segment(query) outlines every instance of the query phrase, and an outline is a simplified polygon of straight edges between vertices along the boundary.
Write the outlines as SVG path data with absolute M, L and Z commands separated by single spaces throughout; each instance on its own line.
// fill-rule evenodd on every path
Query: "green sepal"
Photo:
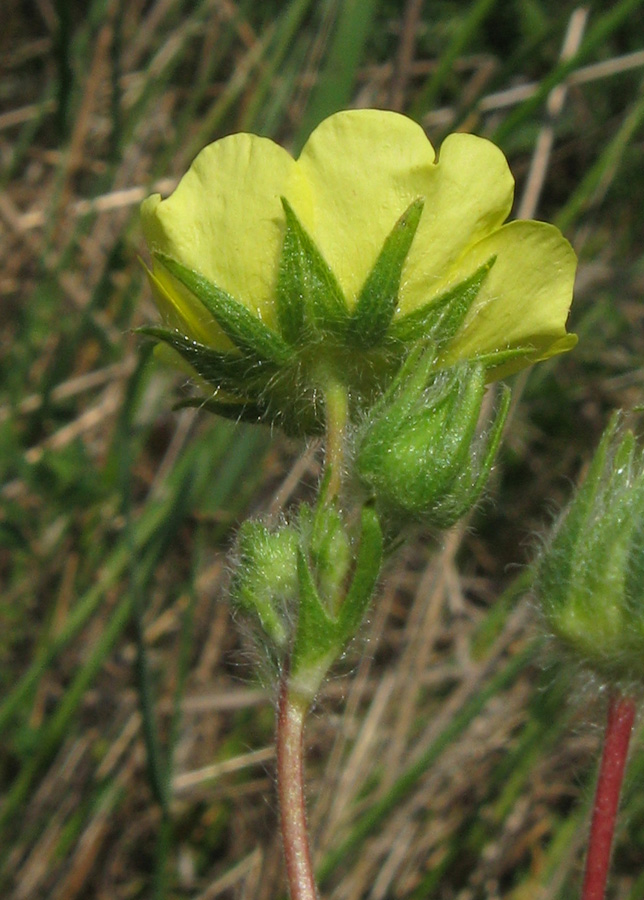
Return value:
M 362 288 L 350 320 L 347 332 L 347 344 L 360 349 L 369 349 L 380 344 L 390 326 L 397 304 L 402 270 L 418 226 L 425 201 L 420 198 L 413 202 L 401 216 L 386 239 L 375 263 Z
M 344 335 L 349 317 L 346 300 L 335 276 L 311 238 L 305 230 L 287 200 L 281 197 L 286 219 L 286 228 L 279 266 L 277 289 L 278 320 L 283 334 L 290 344 L 300 345 L 310 339 L 309 332 L 311 328 L 320 333 Z
M 379 402 L 374 408 L 374 416 L 382 410 L 396 404 L 396 415 L 401 416 L 409 412 L 418 405 L 420 398 L 422 408 L 425 402 L 423 395 L 427 388 L 428 384 L 435 384 L 439 371 L 435 347 L 430 341 L 420 341 L 411 349 L 391 384 Z M 437 403 L 443 392 L 439 392 L 433 399 L 433 406 Z
M 448 528 L 469 511 L 479 499 L 491 472 L 500 444 L 511 401 L 511 389 L 507 386 L 503 386 L 500 400 L 491 429 L 487 437 L 487 442 L 484 450 L 479 450 L 479 456 L 483 452 L 483 459 L 477 461 L 478 474 L 475 473 L 471 461 L 469 465 L 469 473 L 461 494 L 447 495 L 444 500 L 437 502 L 432 510 L 432 523 L 439 528 Z
M 585 479 L 559 530 L 558 539 L 563 546 L 566 552 L 561 554 L 557 578 L 563 583 L 568 584 L 577 564 L 577 550 L 582 541 L 584 531 L 590 524 L 600 493 L 605 489 L 605 474 L 609 467 L 609 455 L 617 429 L 619 420 L 616 415 L 611 418 L 593 458 Z M 628 441 L 623 441 L 619 448 L 620 462 L 624 464 L 624 451 L 628 451 L 629 461 L 633 450 L 632 436 L 627 433 Z M 562 562 L 565 567 L 565 572 L 560 571 Z M 555 592 L 551 590 L 550 597 L 554 596 Z M 612 466 L 614 473 L 617 467 Z
M 477 269 L 471 276 L 423 306 L 393 321 L 389 329 L 389 336 L 395 340 L 407 342 L 424 338 L 431 338 L 441 350 L 451 341 L 462 325 L 485 280 L 497 257 L 493 255 L 489 260 Z
M 418 369 L 401 388 L 401 392 L 379 422 L 374 423 L 369 442 L 361 449 L 359 466 L 372 482 L 384 504 L 395 511 L 397 504 L 410 517 L 431 517 L 432 523 L 442 528 L 443 514 L 438 521 L 434 521 L 434 513 L 444 504 L 460 509 L 466 505 L 470 495 L 470 475 L 472 446 L 484 390 L 484 374 L 481 366 L 463 366 L 438 374 L 431 373 L 431 355 L 427 355 L 430 367 L 424 384 L 417 379 L 423 374 L 423 360 L 419 361 Z
M 628 644 L 632 642 L 635 646 L 630 652 L 634 655 L 641 653 L 642 643 L 644 636 L 644 621 L 641 614 L 642 606 L 642 586 L 644 582 L 644 491 L 640 490 L 634 493 L 632 505 L 632 519 L 635 523 L 631 536 L 628 557 L 624 579 L 624 592 L 626 600 L 624 613 L 627 624 L 626 631 L 629 636 Z M 640 451 L 634 466 L 638 471 L 643 472 L 644 454 Z
M 280 335 L 265 326 L 262 321 L 245 306 L 196 271 L 190 269 L 172 257 L 157 252 L 153 255 L 171 274 L 201 302 L 234 345 L 246 356 L 258 362 L 270 362 L 278 366 L 286 366 L 293 358 L 292 350 Z
M 441 451 L 450 461 L 445 470 L 438 473 L 448 479 L 442 483 L 439 479 L 437 483 L 444 490 L 448 490 L 449 482 L 454 482 L 454 473 L 460 471 L 462 475 L 459 481 L 464 481 L 463 501 L 469 500 L 471 488 L 471 467 L 473 444 L 485 389 L 485 380 L 483 366 L 463 364 L 463 375 L 459 380 L 458 366 L 455 382 L 457 389 L 450 391 L 444 402 L 446 412 L 445 429 L 441 429 L 443 437 Z
M 472 359 L 472 361 L 480 364 L 484 367 L 487 376 L 490 372 L 494 373 L 492 378 L 488 378 L 488 380 L 497 380 L 497 371 L 509 363 L 513 363 L 517 359 L 524 359 L 530 356 L 534 352 L 534 348 L 527 346 L 494 351 L 490 353 L 477 356 Z
M 286 201 L 282 198 L 286 219 L 286 228 L 279 263 L 276 290 L 276 302 L 279 326 L 283 337 L 291 346 L 301 346 L 305 341 L 305 292 L 306 288 L 303 255 L 299 238 L 298 222 L 291 208 Z
M 273 363 L 259 363 L 243 357 L 222 353 L 189 338 L 179 332 L 159 326 L 145 326 L 137 329 L 138 332 L 157 339 L 172 347 L 195 371 L 203 379 L 216 388 L 246 399 L 249 395 L 261 392 L 267 380 L 277 369 Z
M 478 498 L 484 487 L 491 470 L 503 436 L 503 431 L 511 403 L 512 391 L 507 385 L 502 385 L 500 398 L 493 423 L 487 438 L 487 447 L 482 461 L 480 465 L 480 472 L 473 484 L 472 491 L 471 503 L 475 502 Z
M 223 400 L 218 398 L 216 394 L 211 397 L 200 395 L 183 399 L 174 405 L 174 410 L 188 407 L 203 409 L 230 420 L 252 424 L 277 425 L 288 435 L 294 437 L 321 434 L 324 430 L 324 422 L 315 418 L 313 409 L 310 405 L 288 406 L 282 403 L 279 396 L 268 390 L 255 398 L 234 398 Z
M 371 408 L 369 415 L 369 419 L 375 429 L 382 430 L 381 421 L 385 422 L 383 436 L 386 442 L 391 433 L 391 422 L 398 420 L 411 413 L 418 404 L 431 380 L 438 372 L 437 362 L 433 345 L 421 341 L 412 347 L 388 388 Z M 436 395 L 432 400 L 432 405 L 436 405 L 437 399 Z

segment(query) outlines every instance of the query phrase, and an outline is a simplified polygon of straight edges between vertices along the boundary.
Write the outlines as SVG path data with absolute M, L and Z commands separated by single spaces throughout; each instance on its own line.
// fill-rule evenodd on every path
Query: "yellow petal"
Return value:
M 377 110 L 351 110 L 338 113 L 324 120 L 309 137 L 296 164 L 311 189 L 311 210 L 302 209 L 296 197 L 288 197 L 297 214 L 336 276 L 351 306 L 354 302 L 382 247 L 384 241 L 400 216 L 414 200 L 423 195 L 433 170 L 434 152 L 421 127 L 410 119 L 396 113 Z
M 171 256 L 199 272 L 253 311 L 270 326 L 275 326 L 274 293 L 284 228 L 284 217 L 280 197 L 287 193 L 297 198 L 300 205 L 306 207 L 306 186 L 300 183 L 294 160 L 285 150 L 266 138 L 242 133 L 223 138 L 201 151 L 171 196 L 162 202 L 157 194 L 144 201 L 141 212 L 144 233 L 151 249 Z
M 463 327 L 450 347 L 446 362 L 510 348 L 528 346 L 535 351 L 529 363 L 568 349 L 576 342 L 574 335 L 566 335 L 566 322 L 571 301 L 576 263 L 576 256 L 571 246 L 556 228 L 548 224 L 531 221 L 516 221 L 506 225 L 475 245 L 459 263 L 451 278 L 454 283 L 462 280 L 493 256 L 497 257 L 467 317 Z
M 504 156 L 490 141 L 459 133 L 445 138 L 438 160 L 421 126 L 400 114 L 378 110 L 350 110 L 329 117 L 314 130 L 297 161 L 272 141 L 249 134 L 232 135 L 204 148 L 169 199 L 152 196 L 142 206 L 143 227 L 150 248 L 173 257 L 204 275 L 277 330 L 276 285 L 285 226 L 281 197 L 286 197 L 338 280 L 350 304 L 354 303 L 387 237 L 402 213 L 419 197 L 424 201 L 423 213 L 402 272 L 397 315 L 409 313 L 462 281 L 494 255 L 498 258 L 444 361 L 448 362 L 517 347 L 531 347 L 530 358 L 500 366 L 504 372 L 569 349 L 576 339 L 565 332 L 575 267 L 574 252 L 556 229 L 534 221 L 502 225 L 511 208 L 514 183 Z M 232 347 L 210 315 L 192 295 L 156 262 L 149 276 L 159 308 L 169 325 L 206 344 L 223 350 Z
M 426 302 L 431 286 L 466 247 L 501 225 L 511 209 L 514 182 L 502 152 L 488 141 L 470 135 L 456 134 L 445 139 L 437 164 L 432 146 L 419 125 L 401 114 L 378 110 L 352 110 L 335 114 L 320 124 L 307 141 L 297 164 L 311 189 L 312 210 L 309 218 L 294 199 L 292 204 L 337 277 L 352 305 L 390 230 L 411 202 L 422 196 L 425 201 L 423 214 L 403 272 L 399 307 L 406 312 Z
M 503 153 L 488 140 L 470 134 L 452 134 L 445 139 L 441 147 L 437 164 L 433 167 L 432 178 L 425 194 L 425 204 L 422 217 L 403 272 L 399 303 L 400 312 L 409 312 L 427 302 L 428 289 L 439 281 L 467 248 L 498 229 L 509 215 L 513 201 L 514 181 Z
M 156 265 L 157 272 L 145 269 L 157 307 L 164 321 L 168 326 L 193 339 L 207 345 L 222 348 L 230 347 L 230 343 L 205 307 L 197 299 L 175 282 L 163 268 Z M 148 200 L 154 200 L 160 196 L 155 195 Z

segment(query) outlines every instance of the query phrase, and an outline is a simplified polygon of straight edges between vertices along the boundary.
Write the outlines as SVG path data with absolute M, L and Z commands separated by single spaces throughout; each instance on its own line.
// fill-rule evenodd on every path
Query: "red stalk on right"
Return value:
M 620 796 L 630 740 L 636 711 L 635 702 L 629 697 L 614 693 L 610 701 L 601 762 L 595 796 L 581 900 L 604 900 L 608 878 L 612 848 Z

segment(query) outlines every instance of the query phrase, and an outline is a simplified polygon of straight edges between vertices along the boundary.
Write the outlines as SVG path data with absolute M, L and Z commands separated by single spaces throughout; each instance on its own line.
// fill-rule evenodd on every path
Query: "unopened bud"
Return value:
M 373 494 L 380 512 L 394 522 L 414 519 L 441 528 L 449 527 L 471 508 L 479 497 L 493 465 L 509 403 L 509 389 L 504 389 L 502 400 L 487 436 L 477 430 L 485 388 L 485 367 L 483 363 L 461 364 L 436 373 L 433 354 L 430 347 L 412 354 L 390 388 L 375 408 L 358 440 L 357 468 L 360 479 Z
M 542 554 L 537 569 L 536 588 L 548 627 L 580 660 L 611 680 L 631 682 L 644 680 L 644 458 L 631 431 L 619 430 L 619 416 L 615 415 L 605 431 L 584 483 L 556 526 L 549 544 Z
M 364 507 L 358 524 L 348 530 L 335 502 L 326 502 L 324 495 L 314 509 L 303 503 L 295 520 L 271 530 L 261 522 L 249 521 L 242 526 L 238 541 L 238 565 L 232 581 L 231 598 L 238 607 L 256 619 L 262 631 L 261 643 L 273 663 L 290 665 L 292 683 L 302 695 L 313 697 L 329 667 L 356 633 L 375 589 L 382 559 L 382 538 L 378 518 L 372 508 Z

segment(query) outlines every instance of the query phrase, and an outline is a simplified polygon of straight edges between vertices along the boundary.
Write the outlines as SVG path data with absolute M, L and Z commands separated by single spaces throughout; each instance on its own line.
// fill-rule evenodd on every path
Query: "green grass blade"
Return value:
M 377 11 L 377 0 L 346 0 L 339 4 L 339 14 L 332 41 L 324 66 L 319 74 L 317 83 L 299 127 L 295 145 L 296 150 L 300 150 L 310 133 L 320 121 L 335 112 L 350 105 L 354 91 L 358 68 L 364 55 L 365 45 Z
M 437 66 L 411 107 L 410 113 L 411 117 L 420 120 L 425 113 L 433 108 L 439 96 L 445 82 L 452 72 L 454 64 L 479 31 L 486 17 L 496 4 L 496 0 L 478 0 L 470 8 L 449 45 L 441 56 Z

